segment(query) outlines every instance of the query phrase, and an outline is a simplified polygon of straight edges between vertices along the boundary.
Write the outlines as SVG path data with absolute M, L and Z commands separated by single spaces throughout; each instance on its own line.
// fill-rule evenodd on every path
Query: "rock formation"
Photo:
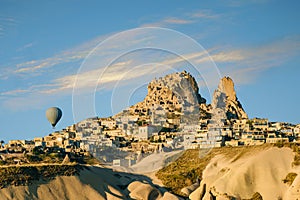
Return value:
M 233 157 L 221 153 L 214 157 L 206 167 L 203 172 L 200 187 L 190 194 L 189 199 L 193 200 L 212 199 L 222 199 L 226 200 L 233 199 L 283 199 L 290 200 L 299 198 L 300 193 L 299 186 L 300 181 L 299 175 L 299 167 L 292 164 L 294 160 L 294 154 L 290 148 L 280 148 L 272 147 L 268 148 L 264 147 L 253 147 L 250 149 L 242 152 Z M 288 184 L 283 180 L 292 172 L 297 174 L 296 178 Z
M 179 121 L 191 124 L 197 124 L 199 119 L 211 119 L 215 112 L 221 113 L 221 111 L 225 113 L 225 118 L 229 119 L 247 119 L 248 117 L 241 104 L 238 100 L 236 94 L 234 87 L 234 84 L 231 78 L 227 77 L 222 78 L 218 87 L 215 91 L 213 96 L 213 100 L 211 104 L 206 104 L 206 100 L 199 94 L 199 89 L 196 80 L 192 75 L 185 71 L 181 72 L 178 72 L 155 79 L 148 84 L 148 92 L 143 101 L 131 106 L 126 114 L 138 116 L 139 120 L 154 121 L 150 120 L 153 114 L 160 113 L 154 117 L 162 119 L 163 117 L 169 124 L 179 125 Z M 121 116 L 121 113 L 117 114 Z
M 170 115 L 191 114 L 195 113 L 199 115 L 200 103 L 205 105 L 206 101 L 199 93 L 199 89 L 196 80 L 190 74 L 185 71 L 179 72 L 168 75 L 162 78 L 156 79 L 150 82 L 148 86 L 148 93 L 144 100 L 130 107 L 130 114 L 135 115 L 149 115 L 154 110 L 161 109 L 165 111 L 166 115 Z
M 226 112 L 227 119 L 247 119 L 248 117 L 241 104 L 238 100 L 236 96 L 236 93 L 234 88 L 234 84 L 231 78 L 227 77 L 225 77 L 221 79 L 218 87 L 215 91 L 213 97 L 212 108 L 215 109 L 222 109 Z
M 166 189 L 157 185 L 154 185 L 148 177 L 141 175 L 136 175 L 131 173 L 117 172 L 110 169 L 97 166 L 78 166 L 82 168 L 77 174 L 69 175 L 70 176 L 60 174 L 47 180 L 43 179 L 32 180 L 26 184 L 18 185 L 12 184 L 2 185 L 0 192 L 0 199 L 13 200 L 19 200 L 30 199 L 34 200 L 47 199 L 67 199 L 90 200 L 99 199 L 120 200 L 125 199 L 166 200 L 180 200 L 181 198 L 166 191 Z M 36 175 L 38 171 L 32 170 L 33 166 L 18 167 L 27 172 L 30 171 Z M 15 179 L 8 179 L 12 183 L 16 183 L 20 177 L 16 176 Z M 67 165 L 70 167 L 75 167 L 71 165 Z M 48 168 L 54 167 L 50 165 Z M 57 165 L 58 169 L 61 165 Z M 6 181 L 2 179 L 2 183 Z

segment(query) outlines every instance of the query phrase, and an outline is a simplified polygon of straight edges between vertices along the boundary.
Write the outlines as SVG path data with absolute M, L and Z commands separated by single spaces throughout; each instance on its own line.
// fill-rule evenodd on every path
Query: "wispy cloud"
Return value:
M 16 50 L 18 52 L 23 51 L 30 48 L 34 46 L 35 42 L 31 42 L 29 43 L 28 43 L 21 47 Z
M 85 57 L 101 42 L 105 39 L 112 34 L 102 35 L 75 47 L 65 50 L 54 55 L 49 57 L 21 62 L 19 63 L 9 64 L 5 66 L 0 66 L 0 80 L 4 80 L 10 77 L 20 76 L 25 77 L 29 77 L 43 74 L 44 73 L 48 73 L 51 68 L 61 68 L 61 66 L 69 63 L 82 62 Z M 31 42 L 15 50 L 20 51 L 30 48 L 37 43 Z M 79 66 L 76 65 L 74 70 L 76 70 Z
M 6 36 L 4 35 L 7 33 L 8 29 L 16 25 L 17 24 L 17 20 L 11 17 L 7 16 L 0 16 L 0 37 Z
M 61 92 L 65 92 L 72 93 L 73 88 L 77 86 L 77 89 L 81 89 L 85 90 L 94 89 L 95 86 L 101 82 L 102 86 L 100 87 L 107 87 L 111 85 L 109 83 L 115 82 L 120 80 L 120 78 L 124 78 L 122 75 L 128 71 L 128 67 L 132 61 L 128 61 L 126 62 L 120 62 L 113 65 L 108 68 L 101 67 L 97 69 L 92 70 L 77 74 L 65 76 L 54 80 L 55 85 L 56 87 L 49 89 L 41 91 L 41 93 L 52 94 L 56 94 Z M 137 73 L 132 73 L 124 79 L 130 79 L 135 77 L 139 74 L 138 76 L 146 75 L 140 71 L 135 72 Z M 100 79 L 99 75 L 104 74 Z
M 198 51 L 185 47 L 181 49 L 182 45 L 169 41 L 181 41 L 177 38 L 170 38 L 164 37 L 160 39 L 153 38 L 155 34 L 142 35 L 142 37 L 133 32 L 126 35 L 125 39 L 116 38 L 116 42 L 107 44 L 104 43 L 101 51 L 92 51 L 100 42 L 104 41 L 107 36 L 102 36 L 71 49 L 62 52 L 51 57 L 38 60 L 33 60 L 19 63 L 12 67 L 8 67 L 4 74 L 11 76 L 17 76 L 19 75 L 31 77 L 34 73 L 41 73 L 41 76 L 49 73 L 49 69 L 56 68 L 62 68 L 68 63 L 82 61 L 90 54 L 94 55 L 90 62 L 91 68 L 81 71 L 76 74 L 79 65 L 75 66 L 73 71 L 66 74 L 57 73 L 45 82 L 22 88 L 23 87 L 2 92 L 0 97 L 5 99 L 4 104 L 13 106 L 12 102 L 19 102 L 15 99 L 27 97 L 29 98 L 40 96 L 70 95 L 73 91 L 74 84 L 76 81 L 76 87 L 83 90 L 89 90 L 98 84 L 100 89 L 109 89 L 122 79 L 125 84 L 133 83 L 136 79 L 145 77 L 149 75 L 154 76 L 158 75 L 166 71 L 162 66 L 173 66 L 183 62 L 184 59 L 189 60 L 193 60 L 200 65 L 206 63 L 212 59 L 224 74 L 231 76 L 240 83 L 250 83 L 249 73 L 259 73 L 263 70 L 274 67 L 296 55 L 299 55 L 300 45 L 300 36 L 287 37 L 283 39 L 260 45 L 250 47 L 238 48 L 211 48 L 208 51 L 212 57 L 208 57 L 205 51 Z M 180 56 L 166 57 L 157 54 L 154 58 L 147 60 L 150 55 L 147 51 L 143 54 L 134 53 L 132 57 L 129 56 L 124 60 L 116 58 L 112 55 L 126 55 L 126 48 L 129 47 L 133 51 L 141 46 L 153 46 L 153 41 L 158 44 L 162 44 L 173 49 L 179 49 L 183 52 Z M 165 18 L 162 23 L 177 24 L 194 23 L 194 20 L 201 19 L 215 19 L 221 17 L 209 11 L 198 11 L 187 15 L 187 19 L 181 18 Z M 155 68 L 148 67 L 138 67 L 143 64 L 155 61 L 161 65 Z M 116 59 L 109 67 L 107 60 Z M 32 45 L 29 42 L 28 48 Z M 158 34 L 158 38 L 162 35 Z
M 45 71 L 50 68 L 59 66 L 63 64 L 81 61 L 101 42 L 111 35 L 114 34 L 110 34 L 106 35 L 103 35 L 76 47 L 57 54 L 51 57 L 46 58 L 42 59 L 32 60 L 20 63 L 18 63 L 13 66 L 2 67 L 1 71 L 0 79 L 6 79 L 11 75 L 15 76 L 22 75 L 33 76 L 37 74 L 40 75 L 41 72 Z M 163 19 L 156 22 L 144 24 L 143 23 L 142 27 L 147 27 L 151 26 L 158 27 L 166 27 L 169 25 L 181 25 L 195 23 L 200 19 L 215 19 L 220 17 L 220 15 L 214 13 L 210 10 L 199 10 L 192 13 L 186 13 L 181 16 L 183 17 L 167 17 Z M 21 51 L 31 47 L 36 43 L 32 42 L 27 44 L 26 44 L 15 51 Z M 148 40 L 148 38 L 140 38 L 139 40 L 135 39 L 129 41 L 138 43 L 143 42 L 141 40 Z M 117 49 L 120 44 L 115 45 L 117 46 L 111 46 L 106 53 L 109 53 L 113 49 Z M 8 21 L 16 22 L 13 19 L 7 18 Z M 1 28 L 1 17 L 0 19 L 0 30 Z M 7 68 L 4 71 L 3 68 Z
M 14 96 L 26 93 L 30 92 L 28 91 L 30 90 L 19 89 L 15 89 L 17 90 L 12 90 L 0 93 L 1 96 Z
M 183 19 L 172 17 L 169 18 L 165 18 L 161 20 L 154 22 L 146 23 L 141 25 L 141 27 L 166 27 L 170 25 L 177 25 L 181 24 L 179 25 L 191 24 L 195 22 L 194 20 Z
M 239 7 L 251 4 L 261 4 L 269 2 L 271 0 L 249 0 L 245 1 L 235 0 L 226 0 L 227 5 L 231 7 Z
M 192 18 L 197 19 L 217 19 L 221 17 L 223 15 L 219 14 L 216 14 L 214 13 L 210 10 L 198 10 L 200 11 L 196 11 L 188 15 Z
M 152 22 L 142 24 L 141 27 L 166 27 L 174 25 L 181 25 L 192 24 L 197 22 L 200 20 L 211 20 L 220 18 L 220 16 L 222 15 L 213 13 L 211 10 L 200 10 L 190 13 L 185 13 L 180 17 L 168 17 Z
M 274 67 L 280 66 L 284 63 L 300 54 L 300 35 L 296 35 L 273 41 L 269 43 L 251 47 L 246 47 L 244 48 L 227 50 L 212 52 L 211 56 L 214 61 L 220 66 L 220 70 L 224 73 L 231 76 L 235 79 L 244 84 L 250 83 L 255 80 L 255 76 L 250 76 L 259 74 L 265 70 Z M 202 62 L 207 58 L 202 58 L 197 61 Z
M 157 61 L 161 65 L 172 66 L 184 61 L 193 59 L 196 63 L 201 64 L 213 60 L 224 74 L 228 74 L 239 80 L 240 83 L 248 83 L 249 79 L 249 73 L 260 72 L 271 67 L 276 67 L 292 57 L 298 55 L 300 50 L 300 37 L 296 36 L 292 37 L 289 37 L 266 44 L 258 46 L 246 48 L 217 50 L 216 48 L 210 48 L 207 52 L 211 54 L 209 58 L 205 52 L 197 52 L 181 55 L 181 57 L 174 57 L 170 59 L 165 58 Z M 136 68 L 139 62 L 143 63 L 140 55 L 138 55 L 125 62 L 118 62 L 108 67 L 106 66 L 101 66 L 101 61 L 99 66 L 90 70 L 78 74 L 68 75 L 54 79 L 51 84 L 46 84 L 25 89 L 18 89 L 1 93 L 1 95 L 11 95 L 35 92 L 46 94 L 72 93 L 75 81 L 77 83 L 76 87 L 88 90 L 96 85 L 101 83 L 101 88 L 105 88 L 107 89 L 118 81 L 123 80 L 134 81 L 137 77 L 142 77 L 150 73 L 155 68 Z M 28 71 L 29 70 L 36 70 L 43 67 L 32 61 L 25 64 L 32 66 L 29 68 L 20 68 L 20 70 Z M 134 72 L 127 74 L 133 68 L 135 68 Z M 45 66 L 50 61 L 44 62 Z
M 187 24 L 194 23 L 194 21 L 192 20 L 181 19 L 172 17 L 171 18 L 167 18 L 163 20 L 164 23 L 171 24 Z
M 37 71 L 55 66 L 60 64 L 78 61 L 84 58 L 88 55 L 89 51 L 80 51 L 76 52 L 65 52 L 61 54 L 56 55 L 52 57 L 47 58 L 38 60 L 33 60 L 22 63 L 20 63 L 16 65 L 16 69 L 12 72 L 12 74 L 17 75 L 17 74 L 32 73 Z

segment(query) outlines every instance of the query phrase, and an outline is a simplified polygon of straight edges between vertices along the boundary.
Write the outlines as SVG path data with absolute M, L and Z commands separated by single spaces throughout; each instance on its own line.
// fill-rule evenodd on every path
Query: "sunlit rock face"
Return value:
M 167 113 L 176 114 L 180 113 L 184 115 L 191 115 L 195 114 L 200 115 L 200 106 L 201 104 L 205 105 L 206 101 L 199 93 L 199 89 L 196 80 L 188 72 L 184 71 L 167 75 L 167 76 L 152 80 L 148 85 L 148 93 L 144 100 L 131 107 L 130 108 L 130 114 L 140 114 L 147 115 L 154 109 L 161 108 Z
M 161 116 L 171 123 L 178 125 L 180 120 L 182 123 L 197 124 L 200 119 L 211 119 L 215 112 L 225 112 L 225 119 L 247 119 L 248 117 L 241 104 L 238 100 L 236 94 L 234 87 L 234 84 L 231 78 L 227 77 L 222 78 L 218 87 L 215 91 L 213 97 L 211 104 L 206 104 L 206 100 L 199 94 L 199 89 L 196 80 L 190 73 L 185 71 L 181 72 L 178 72 L 171 74 L 152 80 L 148 85 L 148 92 L 144 100 L 128 108 L 127 114 L 139 117 L 139 119 L 151 119 L 152 116 L 156 117 Z
M 215 91 L 213 97 L 212 108 L 217 108 L 224 109 L 225 113 L 226 113 L 227 119 L 247 119 L 248 117 L 241 104 L 238 100 L 236 96 L 236 93 L 234 88 L 234 84 L 231 78 L 229 77 L 225 77 L 221 79 L 218 87 Z

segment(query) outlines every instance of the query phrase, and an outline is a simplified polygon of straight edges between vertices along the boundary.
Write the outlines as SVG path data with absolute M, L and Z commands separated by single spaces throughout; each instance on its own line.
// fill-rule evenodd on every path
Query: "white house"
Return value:
M 182 143 L 184 147 L 184 149 L 192 149 L 193 143 L 194 142 L 196 141 L 195 135 L 193 134 L 187 134 L 183 135 L 183 143 Z
M 148 138 L 152 136 L 154 133 L 156 129 L 156 127 L 151 125 L 147 125 L 143 126 L 140 126 L 139 129 L 137 137 L 140 140 L 148 140 Z

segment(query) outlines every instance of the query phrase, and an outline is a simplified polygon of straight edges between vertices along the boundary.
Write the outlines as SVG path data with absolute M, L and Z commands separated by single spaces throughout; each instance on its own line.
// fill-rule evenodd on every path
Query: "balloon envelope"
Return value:
M 48 120 L 52 125 L 54 127 L 61 118 L 62 117 L 62 113 L 61 109 L 60 109 L 56 107 L 52 107 L 48 109 L 47 108 L 46 115 L 46 116 Z

